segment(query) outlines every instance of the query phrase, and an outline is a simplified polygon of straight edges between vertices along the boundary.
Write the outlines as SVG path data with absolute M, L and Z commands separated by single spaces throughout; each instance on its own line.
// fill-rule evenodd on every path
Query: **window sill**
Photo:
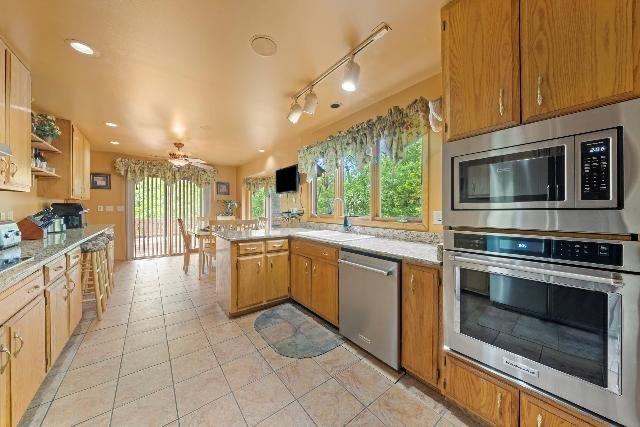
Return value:
M 428 226 L 421 222 L 400 222 L 388 219 L 375 219 L 351 218 L 353 226 L 371 227 L 403 230 L 410 231 L 421 231 L 425 232 L 429 231 Z M 310 216 L 307 221 L 315 223 L 338 224 L 343 225 L 343 218 Z

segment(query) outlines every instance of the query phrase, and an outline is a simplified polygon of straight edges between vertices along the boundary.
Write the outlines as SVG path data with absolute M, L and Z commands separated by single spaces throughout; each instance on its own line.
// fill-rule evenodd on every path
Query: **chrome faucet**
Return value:
M 344 212 L 345 208 L 345 204 L 343 199 L 335 196 L 334 201 L 336 201 L 336 200 L 341 202 L 343 207 L 343 215 L 344 213 L 343 222 L 343 230 L 346 232 L 350 232 L 352 228 L 352 224 L 350 218 L 346 212 Z

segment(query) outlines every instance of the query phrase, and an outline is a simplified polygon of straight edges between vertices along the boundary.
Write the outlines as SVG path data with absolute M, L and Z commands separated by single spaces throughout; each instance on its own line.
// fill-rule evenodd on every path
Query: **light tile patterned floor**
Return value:
M 24 426 L 110 426 L 240 426 L 251 425 L 272 426 L 402 426 L 466 426 L 474 423 L 448 406 L 439 396 L 408 376 L 398 377 L 352 345 L 346 344 L 316 358 L 296 360 L 284 357 L 274 352 L 253 328 L 256 313 L 232 320 L 226 317 L 216 302 L 214 278 L 198 281 L 195 265 L 186 276 L 181 270 L 182 258 L 175 257 L 120 263 L 117 267 L 116 287 L 103 320 L 98 322 L 90 305 L 85 308 L 85 315 L 80 326 L 45 381 L 20 424 Z

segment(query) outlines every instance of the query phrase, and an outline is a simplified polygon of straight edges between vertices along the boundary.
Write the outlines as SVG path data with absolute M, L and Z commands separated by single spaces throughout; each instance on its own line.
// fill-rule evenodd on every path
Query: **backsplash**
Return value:
M 443 237 L 442 233 L 438 233 L 414 231 L 372 227 L 353 226 L 351 232 L 358 234 L 364 234 L 382 238 L 394 239 L 431 244 L 435 245 L 443 243 Z M 338 224 L 306 222 L 302 221 L 298 224 L 296 223 L 292 226 L 313 229 L 324 230 L 343 231 L 343 226 Z

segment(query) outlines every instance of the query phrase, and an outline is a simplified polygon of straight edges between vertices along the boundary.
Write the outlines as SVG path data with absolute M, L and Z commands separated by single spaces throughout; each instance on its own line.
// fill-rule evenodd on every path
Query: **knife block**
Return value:
M 46 238 L 47 234 L 47 231 L 37 225 L 28 218 L 25 218 L 17 223 L 17 225 L 21 233 L 22 240 L 40 240 Z

